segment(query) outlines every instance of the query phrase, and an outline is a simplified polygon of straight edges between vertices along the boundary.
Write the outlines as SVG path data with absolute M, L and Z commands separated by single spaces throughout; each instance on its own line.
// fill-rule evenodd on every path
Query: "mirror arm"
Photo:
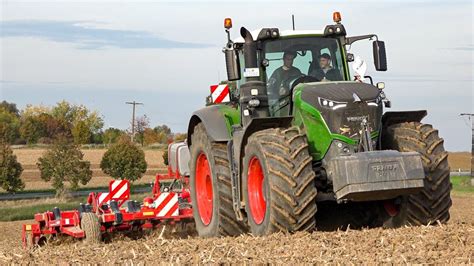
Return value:
M 358 41 L 366 39 L 371 39 L 375 37 L 376 40 L 378 40 L 378 36 L 375 34 L 371 34 L 367 35 L 355 36 L 345 38 L 345 45 L 350 45 L 355 42 Z

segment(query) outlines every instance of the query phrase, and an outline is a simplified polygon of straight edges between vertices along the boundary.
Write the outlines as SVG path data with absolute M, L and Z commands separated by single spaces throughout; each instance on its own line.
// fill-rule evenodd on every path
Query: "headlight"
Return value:
M 347 103 L 343 102 L 338 102 L 330 100 L 329 100 L 319 97 L 319 101 L 320 105 L 326 107 L 330 108 L 334 110 L 348 106 L 347 105 Z
M 257 99 L 251 99 L 250 101 L 249 99 L 248 105 L 251 107 L 258 107 L 260 105 L 260 101 Z

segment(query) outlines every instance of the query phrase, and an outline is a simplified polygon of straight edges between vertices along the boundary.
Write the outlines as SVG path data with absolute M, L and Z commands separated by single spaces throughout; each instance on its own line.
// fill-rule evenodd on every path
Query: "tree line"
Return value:
M 66 195 L 69 190 L 76 190 L 80 184 L 85 185 L 92 179 L 92 172 L 90 168 L 90 162 L 83 159 L 84 155 L 77 144 L 74 144 L 70 139 L 63 137 L 58 137 L 49 148 L 38 160 L 36 164 L 40 172 L 41 179 L 46 182 L 51 182 L 52 187 L 56 192 L 56 196 L 59 197 Z M 100 167 L 104 173 L 110 175 L 112 178 L 133 181 L 140 179 L 147 170 L 147 165 L 144 152 L 137 144 L 131 142 L 129 137 L 121 137 L 116 143 L 110 146 L 101 159 Z M 16 156 L 8 143 L 0 139 L 0 187 L 8 192 L 16 192 L 25 189 L 25 182 L 20 178 L 23 170 L 22 166 L 18 161 Z
M 78 105 L 72 104 L 66 101 L 62 101 L 51 107 L 40 105 L 28 105 L 20 111 L 15 104 L 5 101 L 0 102 L 0 138 L 9 144 L 15 145 L 28 144 L 52 144 L 58 137 L 67 138 L 76 144 L 114 144 L 123 136 L 130 135 L 131 128 L 126 130 L 115 128 L 108 128 L 104 130 L 104 121 L 100 114 L 96 111 L 90 110 L 83 105 Z M 158 143 L 165 144 L 174 138 L 181 139 L 185 137 L 183 134 L 173 134 L 170 128 L 166 125 L 159 125 L 153 128 L 151 128 L 149 118 L 145 115 L 136 119 L 135 130 L 135 141 L 141 145 L 146 146 Z
M 149 119 L 145 116 L 139 117 L 135 126 L 135 142 L 131 141 L 130 130 L 122 130 L 114 128 L 103 130 L 104 122 L 98 112 L 89 110 L 84 105 L 75 105 L 62 101 L 51 107 L 29 105 L 21 111 L 17 109 L 16 104 L 3 101 L 0 105 L 0 187 L 8 192 L 22 191 L 25 187 L 25 183 L 20 178 L 23 168 L 17 159 L 11 147 L 12 144 L 49 144 L 48 149 L 38 160 L 36 164 L 44 181 L 51 182 L 57 196 L 65 195 L 68 190 L 76 190 L 80 184 L 85 185 L 92 179 L 92 173 L 89 162 L 83 159 L 84 155 L 80 149 L 80 144 L 100 143 L 109 144 L 108 149 L 102 158 L 100 166 L 103 172 L 115 179 L 124 179 L 134 181 L 141 178 L 147 169 L 144 152 L 139 146 L 183 140 L 187 138 L 185 134 L 173 134 L 168 126 L 162 124 L 151 129 Z M 162 158 L 167 159 L 166 151 Z

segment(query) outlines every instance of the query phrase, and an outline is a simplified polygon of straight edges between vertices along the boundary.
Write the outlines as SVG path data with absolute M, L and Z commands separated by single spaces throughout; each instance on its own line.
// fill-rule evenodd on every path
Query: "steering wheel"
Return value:
M 302 83 L 319 82 L 322 80 L 313 76 L 303 75 L 302 75 L 293 80 L 293 81 L 291 84 L 291 93 L 295 87 L 299 84 Z
M 287 81 L 286 83 L 290 89 L 288 93 L 283 95 L 279 97 L 277 102 L 270 106 L 270 110 L 273 116 L 276 112 L 277 112 L 285 107 L 292 102 L 289 98 L 292 94 L 293 90 L 298 84 L 302 83 L 317 82 L 321 81 L 321 80 L 315 77 L 306 75 L 302 75 L 300 76 L 294 77 L 288 80 Z

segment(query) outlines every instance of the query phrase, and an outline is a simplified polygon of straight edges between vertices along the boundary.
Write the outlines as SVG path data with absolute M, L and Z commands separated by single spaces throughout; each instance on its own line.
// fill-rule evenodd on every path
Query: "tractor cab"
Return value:
M 247 103 L 249 113 L 257 113 L 261 116 L 280 117 L 292 115 L 291 105 L 293 92 L 297 85 L 304 83 L 321 83 L 350 81 L 354 78 L 350 75 L 348 62 L 354 61 L 354 55 L 346 52 L 346 47 L 357 41 L 365 39 L 374 39 L 373 44 L 374 63 L 376 70 L 383 71 L 387 70 L 386 63 L 384 42 L 378 40 L 377 36 L 373 34 L 351 37 L 346 37 L 346 31 L 341 22 L 341 16 L 338 11 L 333 14 L 334 25 L 328 25 L 322 30 L 280 30 L 276 28 L 261 28 L 251 32 L 243 27 L 240 29 L 241 37 L 231 41 L 229 31 L 232 26 L 232 22 L 229 18 L 225 19 L 225 26 L 228 37 L 228 42 L 223 50 L 225 54 L 229 81 L 236 81 L 236 91 L 240 98 L 245 97 L 246 92 L 242 92 L 242 86 L 250 81 L 255 89 L 257 80 L 262 87 L 259 91 L 267 96 L 263 101 L 256 96 L 253 101 Z M 268 113 L 251 110 L 259 107 L 268 109 Z

